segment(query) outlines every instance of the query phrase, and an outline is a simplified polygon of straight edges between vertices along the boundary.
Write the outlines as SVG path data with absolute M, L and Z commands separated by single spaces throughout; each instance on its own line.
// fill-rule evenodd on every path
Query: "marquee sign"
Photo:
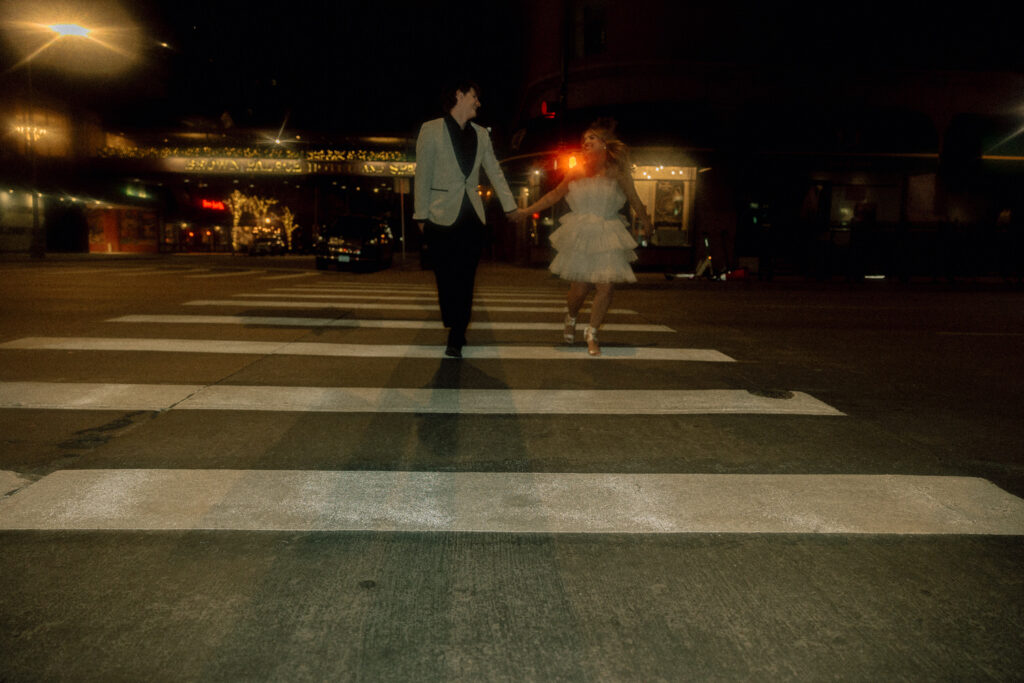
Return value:
M 217 157 L 169 157 L 163 160 L 165 171 L 178 173 L 216 174 L 286 175 L 304 174 L 308 172 L 307 161 L 299 159 L 247 158 Z
M 309 161 L 309 173 L 344 175 L 384 177 L 410 177 L 415 175 L 416 164 L 412 162 L 362 161 L 327 162 Z
M 312 174 L 362 176 L 379 177 L 411 177 L 415 175 L 416 164 L 412 162 L 378 161 L 312 161 L 304 159 L 293 159 L 246 157 L 166 157 L 162 162 L 165 171 L 174 173 L 193 174 L 247 175 L 289 175 Z

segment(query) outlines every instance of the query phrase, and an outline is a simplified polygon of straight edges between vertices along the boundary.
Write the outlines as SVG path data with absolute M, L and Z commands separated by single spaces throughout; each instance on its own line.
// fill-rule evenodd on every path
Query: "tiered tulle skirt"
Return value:
M 557 253 L 549 267 L 550 271 L 565 280 L 576 282 L 602 283 L 637 282 L 630 264 L 638 259 L 635 250 L 638 245 L 624 226 L 624 221 L 619 217 L 603 218 L 594 214 L 583 214 L 572 212 L 562 217 L 560 227 L 550 234 L 551 243 Z

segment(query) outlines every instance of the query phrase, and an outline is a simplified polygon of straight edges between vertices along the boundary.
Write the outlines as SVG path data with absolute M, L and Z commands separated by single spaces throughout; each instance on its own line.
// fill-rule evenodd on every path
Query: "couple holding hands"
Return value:
M 549 236 L 556 253 L 549 270 L 571 283 L 567 296 L 564 341 L 574 343 L 577 316 L 589 293 L 595 291 L 584 336 L 590 356 L 601 355 L 597 334 L 610 305 L 615 282 L 636 282 L 630 263 L 636 260 L 636 244 L 619 212 L 627 201 L 640 218 L 643 234 L 651 234 L 650 220 L 634 186 L 626 146 L 614 135 L 614 122 L 600 120 L 585 131 L 582 140 L 583 163 L 568 171 L 557 187 L 526 208 L 518 208 L 494 154 L 487 130 L 471 122 L 480 106 L 478 85 L 468 81 L 456 84 L 447 95 L 443 117 L 423 123 L 417 139 L 413 218 L 419 225 L 432 258 L 443 322 L 449 332 L 445 354 L 458 359 L 466 342 L 465 333 L 470 321 L 475 275 L 483 243 L 485 212 L 477 190 L 481 165 L 486 172 L 509 219 L 518 222 L 567 198 L 571 212 L 562 217 L 560 226 Z

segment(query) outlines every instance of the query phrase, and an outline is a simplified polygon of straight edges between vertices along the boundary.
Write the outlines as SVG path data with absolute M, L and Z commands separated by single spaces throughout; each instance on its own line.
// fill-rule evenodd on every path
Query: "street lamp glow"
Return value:
M 88 37 L 91 31 L 91 30 L 76 24 L 55 24 L 48 26 L 48 28 L 61 36 L 73 36 Z

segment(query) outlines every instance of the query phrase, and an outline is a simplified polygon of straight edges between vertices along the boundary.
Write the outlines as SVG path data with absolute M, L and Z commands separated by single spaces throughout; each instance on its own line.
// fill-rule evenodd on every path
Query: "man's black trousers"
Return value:
M 475 276 L 483 244 L 484 226 L 466 199 L 458 218 L 452 226 L 439 226 L 427 221 L 425 225 L 425 238 L 437 285 L 438 297 L 444 326 L 450 329 L 449 342 L 461 347 L 465 342 L 465 332 L 471 318 Z

